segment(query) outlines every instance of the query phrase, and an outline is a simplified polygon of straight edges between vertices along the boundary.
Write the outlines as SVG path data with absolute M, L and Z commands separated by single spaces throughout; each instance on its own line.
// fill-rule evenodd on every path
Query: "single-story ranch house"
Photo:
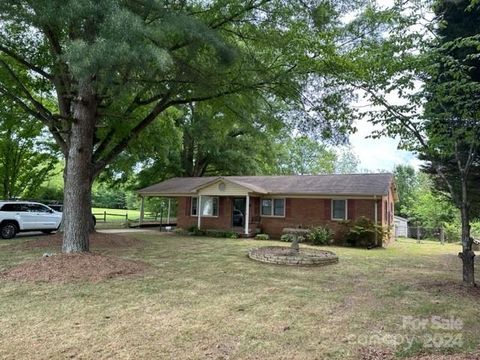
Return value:
M 393 226 L 394 203 L 397 199 L 393 175 L 386 173 L 374 174 L 271 176 L 230 176 L 173 178 L 137 191 L 141 197 L 159 196 L 177 199 L 177 227 L 186 229 L 193 226 L 203 229 L 234 230 L 245 236 L 252 236 L 259 232 L 268 234 L 273 238 L 280 238 L 283 228 L 294 227 L 326 226 L 338 234 L 343 220 L 354 220 L 360 217 L 365 217 L 382 226 Z

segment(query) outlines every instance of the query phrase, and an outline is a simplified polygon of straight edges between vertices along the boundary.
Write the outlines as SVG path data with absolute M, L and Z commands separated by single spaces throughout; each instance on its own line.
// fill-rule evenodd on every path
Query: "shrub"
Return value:
M 476 221 L 471 223 L 471 236 L 475 238 L 480 239 L 480 221 Z
M 343 223 L 347 227 L 346 236 L 346 245 L 357 247 L 363 247 L 376 246 L 375 237 L 377 237 L 377 241 L 379 240 L 383 241 L 388 236 L 388 231 L 379 225 L 375 225 L 371 220 L 365 217 L 360 217 L 354 222 L 347 221 Z
M 35 197 L 41 201 L 57 201 L 61 203 L 63 200 L 63 196 L 64 196 L 62 188 L 51 186 L 42 186 L 37 189 L 35 193 Z
M 280 239 L 282 241 L 288 242 L 292 242 L 294 238 L 294 235 L 289 233 L 285 234 L 283 234 Z M 300 242 L 304 242 L 306 240 L 305 237 L 301 235 L 297 235 L 299 243 Z
M 309 233 L 307 235 L 307 239 L 314 245 L 324 245 L 331 244 L 333 241 L 333 233 L 329 228 L 325 227 L 315 227 L 310 229 Z
M 267 234 L 257 234 L 254 239 L 257 240 L 269 240 L 269 235 Z
M 119 188 L 108 188 L 105 184 L 97 187 L 92 190 L 92 203 L 93 207 L 105 208 L 126 209 L 126 195 L 124 190 Z
M 204 231 L 204 233 L 206 236 L 218 238 L 228 238 L 235 239 L 239 237 L 238 233 L 233 231 L 227 230 L 221 230 L 212 229 Z
M 292 242 L 293 240 L 293 235 L 291 234 L 285 234 L 281 235 L 281 236 L 280 240 L 286 242 Z
M 191 226 L 187 229 L 189 234 L 189 235 L 198 236 L 204 236 L 206 232 L 200 229 L 196 226 Z
M 225 238 L 236 239 L 240 238 L 239 237 L 239 234 L 236 232 L 226 232 L 225 234 Z
M 457 242 L 461 241 L 461 231 L 460 224 L 456 223 L 448 223 L 444 225 L 444 231 L 445 241 L 450 242 Z M 473 231 L 473 226 L 472 229 Z
M 177 228 L 173 230 L 173 233 L 179 235 L 188 235 L 189 232 L 186 230 L 182 228 Z
M 223 235 L 222 237 L 226 238 L 235 239 L 239 238 L 239 234 L 236 232 L 228 230 L 224 231 L 223 231 L 222 235 Z

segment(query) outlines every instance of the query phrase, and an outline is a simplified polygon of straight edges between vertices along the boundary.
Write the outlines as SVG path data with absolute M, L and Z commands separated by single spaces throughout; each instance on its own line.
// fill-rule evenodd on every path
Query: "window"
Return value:
M 261 215 L 272 215 L 272 199 L 262 199 L 261 208 Z
M 196 197 L 192 197 L 191 200 L 191 216 L 196 216 L 198 215 L 197 211 L 198 203 L 198 198 Z
M 5 204 L 1 209 L 1 211 L 16 212 L 23 212 L 27 211 L 27 209 L 26 204 L 18 203 L 12 203 L 8 204 Z
M 281 198 L 277 199 L 262 199 L 261 204 L 261 215 L 264 216 L 271 216 L 284 217 L 285 215 L 285 199 Z
M 283 199 L 274 199 L 274 216 L 284 216 L 285 214 L 285 200 Z
M 42 205 L 38 204 L 29 204 L 28 207 L 28 212 L 45 213 L 51 213 L 52 211 L 46 207 Z
M 219 198 L 210 196 L 202 196 L 201 207 L 201 216 L 218 216 L 219 202 Z M 191 206 L 191 216 L 198 216 L 198 197 L 192 197 Z
M 346 220 L 347 218 L 347 200 L 332 200 L 332 219 L 335 220 Z

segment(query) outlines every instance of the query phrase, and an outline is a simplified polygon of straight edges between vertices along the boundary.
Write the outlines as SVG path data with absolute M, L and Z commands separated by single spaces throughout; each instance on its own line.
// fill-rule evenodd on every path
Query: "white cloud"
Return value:
M 406 164 L 411 165 L 418 169 L 422 162 L 412 153 L 408 151 L 398 149 L 399 139 L 389 138 L 386 137 L 378 139 L 367 138 L 376 127 L 366 120 L 356 121 L 357 133 L 350 135 L 350 141 L 353 150 L 360 160 L 359 168 L 374 171 L 383 170 L 392 171 L 395 165 L 400 164 Z

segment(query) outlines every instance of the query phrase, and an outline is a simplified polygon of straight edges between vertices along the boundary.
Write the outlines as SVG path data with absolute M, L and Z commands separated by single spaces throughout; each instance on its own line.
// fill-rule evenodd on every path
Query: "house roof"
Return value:
M 307 175 L 285 176 L 230 176 L 173 178 L 137 191 L 139 195 L 177 196 L 194 194 L 200 189 L 222 179 L 242 186 L 248 189 L 253 193 L 264 194 L 321 195 L 334 195 L 343 196 L 347 195 L 360 196 L 387 195 L 391 184 L 393 180 L 393 175 L 388 173 L 383 173 L 373 174 L 367 173 L 364 174 Z
M 408 219 L 397 215 L 394 215 L 394 219 L 407 222 L 409 221 Z
M 240 186 L 246 189 L 256 193 L 263 194 L 267 194 L 268 192 L 266 189 L 256 185 L 251 181 L 247 182 L 237 179 L 237 177 L 214 177 L 214 179 L 204 184 L 202 184 L 191 190 L 196 191 L 211 185 L 215 183 L 224 182 L 229 182 Z

